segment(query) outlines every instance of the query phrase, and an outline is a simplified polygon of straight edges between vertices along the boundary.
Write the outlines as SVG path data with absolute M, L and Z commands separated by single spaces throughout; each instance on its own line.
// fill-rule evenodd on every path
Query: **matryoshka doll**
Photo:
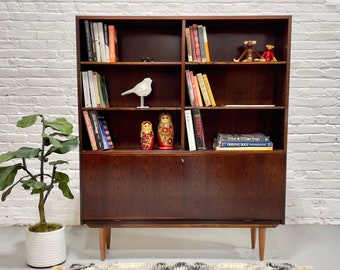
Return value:
M 168 113 L 163 113 L 159 116 L 158 133 L 158 148 L 162 150 L 166 150 L 173 149 L 174 132 L 174 128 L 171 115 Z
M 140 138 L 143 151 L 144 150 L 152 150 L 154 145 L 154 134 L 152 128 L 152 123 L 149 121 L 143 121 L 141 125 L 141 129 Z

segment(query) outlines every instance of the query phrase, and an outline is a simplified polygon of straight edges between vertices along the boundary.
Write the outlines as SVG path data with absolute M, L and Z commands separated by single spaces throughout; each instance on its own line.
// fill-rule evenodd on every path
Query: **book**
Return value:
M 194 37 L 193 26 L 191 26 L 193 25 L 189 26 L 189 30 L 191 45 L 192 54 L 193 62 L 197 62 L 197 59 L 195 49 L 195 44 Z
M 198 26 L 198 31 L 199 41 L 201 56 L 201 62 L 207 62 L 207 59 L 205 47 L 204 40 L 203 25 L 198 25 L 197 28 Z
M 91 40 L 92 44 L 93 60 L 95 63 L 97 60 L 96 49 L 95 38 L 94 31 L 93 22 L 91 21 L 89 21 L 90 28 Z
M 210 53 L 209 45 L 208 40 L 207 32 L 206 30 L 206 26 L 203 26 L 203 34 L 204 42 L 205 50 L 206 54 L 207 62 L 211 62 Z
M 95 88 L 93 78 L 93 71 L 91 70 L 86 71 L 88 72 L 89 91 L 90 95 L 91 103 L 91 107 L 93 108 L 97 107 L 95 91 Z
M 270 136 L 268 136 L 264 134 L 259 132 L 257 133 L 241 134 L 221 133 L 218 132 L 216 138 L 217 141 L 220 142 L 224 141 L 227 142 L 270 142 Z
M 108 57 L 106 54 L 105 40 L 104 35 L 104 27 L 102 22 L 98 22 L 98 28 L 99 38 L 100 52 L 101 58 L 101 62 L 109 62 Z
M 214 150 L 219 151 L 269 151 L 273 150 L 273 147 L 227 147 L 213 146 Z
M 198 26 L 197 24 L 193 24 L 192 26 L 193 40 L 193 54 L 195 54 L 197 63 L 198 62 L 202 62 L 201 53 L 199 37 L 198 30 Z
M 194 151 L 198 150 L 196 148 L 195 134 L 194 130 L 192 114 L 191 110 L 187 109 L 189 110 L 185 110 L 185 117 L 187 136 L 189 148 L 189 151 Z
M 202 74 L 203 78 L 208 94 L 211 104 L 212 107 L 215 107 L 216 105 L 215 99 L 213 93 L 208 79 L 207 74 Z
M 98 77 L 97 72 L 93 71 L 92 72 L 92 77 L 94 90 L 94 94 L 95 100 L 94 107 L 100 108 L 101 107 L 100 98 L 98 83 Z
M 193 73 L 193 71 L 189 71 L 190 78 L 193 92 L 194 102 L 194 107 L 200 107 L 200 103 L 201 97 L 200 90 L 199 90 L 197 82 L 195 82 L 195 77 Z
M 90 22 L 87 20 L 84 21 L 85 29 L 86 43 L 87 51 L 88 61 L 94 61 L 93 54 L 92 40 L 90 26 Z
M 221 141 L 217 141 L 216 139 L 216 146 L 223 147 L 273 147 L 273 143 L 271 142 L 262 142 L 260 141 L 256 142 L 252 141 L 246 142 L 235 142 Z
M 106 84 L 105 77 L 97 73 L 98 81 L 98 88 L 100 89 L 99 93 L 100 95 L 100 104 L 101 108 L 107 108 L 109 107 L 109 103 L 107 89 Z
M 114 25 L 110 25 L 108 26 L 109 38 L 109 61 L 111 62 L 115 62 L 118 60 L 118 56 L 117 39 L 117 34 L 116 29 Z
M 196 145 L 197 150 L 206 150 L 205 140 L 203 124 L 201 114 L 199 109 L 198 108 L 194 108 L 193 110 L 192 108 L 192 116 L 194 129 L 195 133 L 195 137 Z
M 197 101 L 197 107 L 203 107 L 203 104 L 202 97 L 199 85 L 197 78 L 197 77 L 195 74 L 193 77 L 194 90 L 196 91 Z
M 202 98 L 203 96 L 204 105 L 208 107 L 211 106 L 210 98 L 209 97 L 205 84 L 202 73 L 197 73 L 196 75 L 199 87 L 199 88 L 201 92 Z
M 191 40 L 190 31 L 189 27 L 186 27 L 185 31 L 186 43 L 187 50 L 188 62 L 193 62 L 192 49 L 192 45 Z
M 94 133 L 94 131 L 90 117 L 88 111 L 83 111 L 83 114 L 84 120 L 88 134 L 92 150 L 94 151 L 98 150 L 98 149 Z
M 95 47 L 96 56 L 96 60 L 97 62 L 101 62 L 102 60 L 101 56 L 101 51 L 99 35 L 99 29 L 98 24 L 97 22 L 93 22 L 94 41 Z
M 81 72 L 82 78 L 82 84 L 84 100 L 84 105 L 86 108 L 90 108 L 91 106 L 90 88 L 89 87 L 88 73 L 87 71 L 83 71 Z
M 103 141 L 104 146 L 104 150 L 113 149 L 114 149 L 114 147 L 110 133 L 108 127 L 107 122 L 104 116 L 100 115 L 98 115 L 98 119 L 100 128 Z
M 193 108 L 195 105 L 195 100 L 193 90 L 193 88 L 190 75 L 190 70 L 187 70 L 185 71 L 186 75 L 186 81 L 187 91 L 190 103 L 190 104 Z
M 109 55 L 109 44 L 108 29 L 108 25 L 105 23 L 103 23 L 104 38 L 105 50 L 106 62 L 110 62 Z

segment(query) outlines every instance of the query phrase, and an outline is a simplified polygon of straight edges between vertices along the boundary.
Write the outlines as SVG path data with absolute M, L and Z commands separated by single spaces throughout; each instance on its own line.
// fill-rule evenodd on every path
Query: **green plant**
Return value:
M 78 146 L 78 138 L 72 135 L 73 129 L 73 125 L 64 118 L 58 118 L 48 122 L 43 115 L 37 114 L 25 116 L 17 122 L 17 127 L 24 128 L 34 125 L 37 121 L 38 117 L 41 118 L 42 129 L 41 136 L 41 143 L 40 148 L 23 147 L 15 151 L 10 151 L 0 155 L 0 163 L 16 159 L 21 159 L 21 162 L 7 166 L 0 167 L 0 191 L 4 191 L 0 200 L 5 201 L 7 197 L 11 192 L 13 188 L 19 184 L 26 190 L 31 190 L 30 194 L 39 196 L 38 205 L 40 222 L 36 224 L 37 230 L 42 231 L 41 227 L 52 227 L 46 222 L 45 207 L 47 199 L 56 184 L 66 198 L 73 199 L 74 197 L 68 185 L 69 181 L 69 176 L 61 171 L 57 170 L 57 165 L 68 163 L 66 160 L 59 160 L 49 161 L 51 154 L 64 154 L 74 149 Z M 30 169 L 27 163 L 27 159 L 32 159 L 36 162 L 30 162 Z

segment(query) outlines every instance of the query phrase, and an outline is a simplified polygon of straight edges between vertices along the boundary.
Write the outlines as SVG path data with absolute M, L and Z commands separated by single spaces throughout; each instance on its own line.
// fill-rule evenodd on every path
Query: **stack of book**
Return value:
M 198 24 L 192 24 L 191 26 L 187 27 L 186 28 L 186 40 L 187 50 L 188 62 L 210 62 L 210 56 L 208 40 L 206 28 L 206 26 Z
M 105 77 L 100 75 L 99 73 L 91 70 L 87 70 L 89 71 L 83 71 L 81 72 L 82 76 L 82 82 L 84 101 L 84 106 L 87 108 L 108 108 L 109 104 L 107 90 L 106 86 Z
M 273 144 L 270 140 L 270 137 L 262 133 L 238 134 L 221 133 L 217 133 L 217 137 L 214 139 L 213 146 L 214 150 L 227 151 L 242 151 L 247 150 L 264 151 L 273 150 Z
M 211 106 L 215 108 L 216 104 L 212 90 L 208 79 L 207 74 L 197 73 L 195 76 L 193 72 L 194 71 L 186 70 L 186 85 L 189 98 L 191 106 L 196 107 L 201 107 L 205 106 L 207 107 Z
M 107 122 L 104 116 L 100 115 L 99 115 L 97 111 L 89 111 L 85 110 L 87 111 L 83 111 L 83 115 L 86 127 L 89 137 L 91 145 L 93 151 L 100 150 L 104 150 L 113 149 L 114 147 L 111 136 L 109 131 Z
M 109 25 L 105 23 L 86 20 L 84 22 L 85 26 L 86 42 L 88 61 L 101 62 L 114 62 L 118 61 L 117 33 L 116 29 L 114 25 Z

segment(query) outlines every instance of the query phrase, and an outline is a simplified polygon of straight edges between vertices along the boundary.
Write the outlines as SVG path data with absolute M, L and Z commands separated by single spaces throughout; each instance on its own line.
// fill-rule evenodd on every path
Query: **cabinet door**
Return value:
M 283 222 L 284 216 L 285 158 L 284 154 L 252 154 L 218 155 L 214 154 L 202 156 L 198 155 L 176 155 L 172 156 L 160 155 L 139 155 L 127 156 L 86 154 L 82 156 L 84 166 L 81 177 L 82 195 L 82 222 L 88 221 L 139 220 L 164 220 L 191 221 L 198 220 L 232 222 L 249 222 L 265 220 L 274 220 L 278 222 Z

